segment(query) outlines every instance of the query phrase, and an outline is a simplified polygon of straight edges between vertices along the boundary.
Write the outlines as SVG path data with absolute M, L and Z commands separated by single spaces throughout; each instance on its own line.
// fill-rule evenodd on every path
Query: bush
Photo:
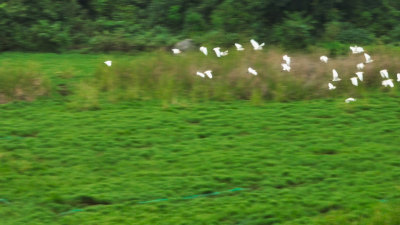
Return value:
M 97 88 L 90 84 L 86 82 L 82 82 L 77 85 L 74 95 L 71 98 L 71 100 L 68 105 L 70 108 L 80 110 L 95 110 L 100 109 L 99 98 L 99 92 Z
M 38 97 L 46 95 L 50 93 L 50 80 L 43 76 L 39 71 L 38 67 L 32 64 L 15 66 L 7 65 L 4 64 L 0 66 L 0 103 L 6 103 L 11 101 L 18 100 L 32 101 Z

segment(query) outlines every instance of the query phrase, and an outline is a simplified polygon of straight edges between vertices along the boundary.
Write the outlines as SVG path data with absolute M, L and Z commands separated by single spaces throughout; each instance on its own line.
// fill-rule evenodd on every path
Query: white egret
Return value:
M 366 61 L 367 64 L 373 62 L 373 61 L 370 56 L 371 55 L 369 55 L 366 53 L 364 53 L 364 54 Z
M 351 46 L 350 47 L 350 48 L 353 54 L 356 54 L 364 52 L 364 49 L 362 47 L 354 46 L 355 47 Z
M 181 52 L 181 50 L 177 49 L 172 49 L 173 54 L 180 54 Z
M 363 82 L 363 72 L 357 72 L 355 73 L 361 82 L 362 80 Z
M 199 77 L 205 78 L 205 74 L 201 72 L 197 72 L 196 75 L 201 76 Z
M 349 79 L 351 80 L 351 81 L 354 86 L 358 86 L 358 82 L 357 77 L 353 77 Z
M 336 89 L 336 86 L 332 85 L 334 84 L 328 83 L 329 90 L 333 90 Z
M 383 70 L 381 70 L 380 73 L 381 77 L 384 78 L 385 78 L 389 79 L 389 75 L 387 70 L 385 69 Z
M 400 82 L 400 73 L 397 73 L 397 82 Z
M 281 64 L 283 71 L 287 71 L 290 72 L 291 68 L 290 66 L 284 63 Z
M 344 101 L 347 103 L 353 102 L 357 100 L 353 98 L 348 98 Z
M 358 65 L 357 63 L 357 68 L 358 70 L 362 70 L 364 67 L 364 63 L 359 63 Z
M 212 72 L 211 70 L 208 70 L 203 73 L 206 75 L 211 79 L 213 77 Z
M 289 67 L 290 66 L 291 60 L 291 58 L 286 55 L 285 56 L 284 54 L 283 59 L 286 63 Z
M 328 57 L 326 56 L 321 56 L 320 59 L 321 62 L 327 63 L 328 61 Z
M 257 71 L 250 67 L 249 66 L 248 71 L 249 73 L 254 75 L 258 75 Z
M 112 64 L 112 61 L 108 60 L 110 61 L 106 61 L 104 62 L 109 68 Z
M 236 46 L 237 51 L 243 51 L 244 49 L 242 45 L 237 43 L 235 43 L 235 48 Z
M 334 69 L 332 70 L 333 76 L 333 80 L 331 81 L 340 81 L 341 80 L 338 75 L 337 71 Z
M 214 52 L 215 52 L 217 57 L 221 57 L 220 47 L 215 47 L 214 49 L 213 47 Z
M 206 47 L 202 46 L 201 45 L 200 50 L 203 54 L 207 56 L 208 55 L 208 51 Z
M 392 79 L 388 79 L 383 81 L 382 80 L 382 85 L 386 87 L 389 86 L 392 88 L 394 87 L 393 80 Z
M 223 52 L 220 52 L 221 57 L 222 56 L 224 56 L 228 55 L 228 50 L 227 50 Z
M 259 44 L 258 42 L 253 39 L 250 40 L 250 41 L 255 51 L 256 50 L 262 50 L 262 48 L 265 44 L 266 43 Z

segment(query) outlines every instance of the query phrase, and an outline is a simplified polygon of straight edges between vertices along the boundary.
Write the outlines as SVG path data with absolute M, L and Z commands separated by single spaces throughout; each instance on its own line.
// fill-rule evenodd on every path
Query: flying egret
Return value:
M 328 83 L 329 90 L 333 90 L 336 89 L 336 86 L 332 85 L 334 84 Z
M 385 78 L 389 79 L 389 75 L 387 70 L 385 69 L 383 70 L 381 70 L 380 73 L 381 77 L 384 78 Z
M 205 78 L 205 74 L 201 72 L 197 72 L 196 75 L 201 76 L 199 77 Z
M 326 56 L 321 56 L 320 59 L 321 62 L 327 63 L 328 61 L 328 57 Z
M 172 49 L 173 54 L 180 54 L 181 52 L 181 50 L 177 49 Z
M 206 47 L 202 46 L 201 45 L 200 50 L 203 54 L 207 56 L 208 55 L 208 51 Z
M 362 47 L 354 46 L 355 47 L 351 46 L 350 47 L 350 48 L 353 54 L 356 54 L 364 52 L 364 49 Z
M 286 63 L 289 67 L 290 66 L 291 60 L 291 58 L 286 55 L 285 56 L 284 54 L 283 59 Z
M 393 80 L 392 79 L 388 79 L 383 81 L 382 80 L 382 85 L 386 87 L 389 86 L 392 88 L 394 87 Z
M 360 81 L 363 81 L 363 73 L 365 72 L 358 72 L 354 73 L 356 74 Z
M 397 82 L 400 82 L 400 73 L 397 73 Z
M 112 64 L 112 61 L 108 60 L 110 61 L 106 61 L 104 62 L 109 68 Z
M 373 61 L 370 56 L 371 55 L 369 55 L 366 53 L 364 53 L 364 54 L 366 61 L 367 64 L 373 62 Z
M 237 51 L 243 51 L 244 49 L 242 45 L 237 43 L 235 43 L 235 45 L 237 49 Z
M 213 76 L 212 75 L 212 71 L 210 70 L 208 70 L 203 73 L 206 75 L 211 79 Z
M 344 101 L 347 103 L 353 102 L 357 100 L 353 98 L 348 98 Z
M 257 71 L 250 67 L 249 66 L 248 71 L 249 73 L 254 75 L 258 75 Z
M 364 63 L 359 63 L 358 65 L 357 63 L 357 68 L 358 70 L 362 70 L 364 67 Z
M 228 50 L 227 50 L 223 52 L 220 52 L 221 57 L 222 56 L 224 56 L 228 55 Z
M 287 71 L 290 72 L 291 68 L 290 66 L 284 63 L 281 64 L 283 71 Z
M 212 49 L 215 51 L 215 52 L 217 56 L 217 57 L 221 57 L 220 47 L 216 47 Z
M 250 41 L 255 51 L 256 50 L 262 50 L 262 47 L 266 44 L 264 43 L 260 44 L 253 39 L 250 40 Z
M 358 86 L 358 82 L 357 77 L 353 77 L 349 79 L 351 80 L 351 81 L 354 86 Z
M 334 69 L 332 70 L 333 76 L 333 80 L 331 81 L 340 81 L 341 80 L 338 75 L 337 71 Z

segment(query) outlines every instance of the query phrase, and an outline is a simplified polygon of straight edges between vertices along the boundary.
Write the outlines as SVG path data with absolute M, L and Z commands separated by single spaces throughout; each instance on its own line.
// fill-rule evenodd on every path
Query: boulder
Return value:
M 180 49 L 182 51 L 188 51 L 193 50 L 197 47 L 196 46 L 192 39 L 187 39 L 183 40 L 179 42 L 174 45 L 174 48 Z

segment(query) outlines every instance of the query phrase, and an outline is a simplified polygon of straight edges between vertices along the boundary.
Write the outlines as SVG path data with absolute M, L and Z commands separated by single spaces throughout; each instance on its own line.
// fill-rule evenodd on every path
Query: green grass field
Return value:
M 69 106 L 69 96 L 58 95 L 55 89 L 52 94 L 30 102 L 13 102 L 0 105 L 0 224 L 172 224 L 261 224 L 299 225 L 304 224 L 337 225 L 400 225 L 400 152 L 399 148 L 400 126 L 400 95 L 394 92 L 371 91 L 352 104 L 345 104 L 342 96 L 336 97 L 283 103 L 271 101 L 258 104 L 244 100 L 195 102 L 187 101 L 166 106 L 158 100 L 124 101 L 113 103 L 100 98 L 101 108 L 97 110 L 76 110 Z M 0 63 L 17 66 L 28 61 L 38 65 L 44 76 L 49 78 L 54 89 L 60 82 L 71 86 L 91 77 L 101 63 L 110 57 L 123 60 L 134 59 L 136 56 L 73 55 L 5 53 L 0 55 Z

